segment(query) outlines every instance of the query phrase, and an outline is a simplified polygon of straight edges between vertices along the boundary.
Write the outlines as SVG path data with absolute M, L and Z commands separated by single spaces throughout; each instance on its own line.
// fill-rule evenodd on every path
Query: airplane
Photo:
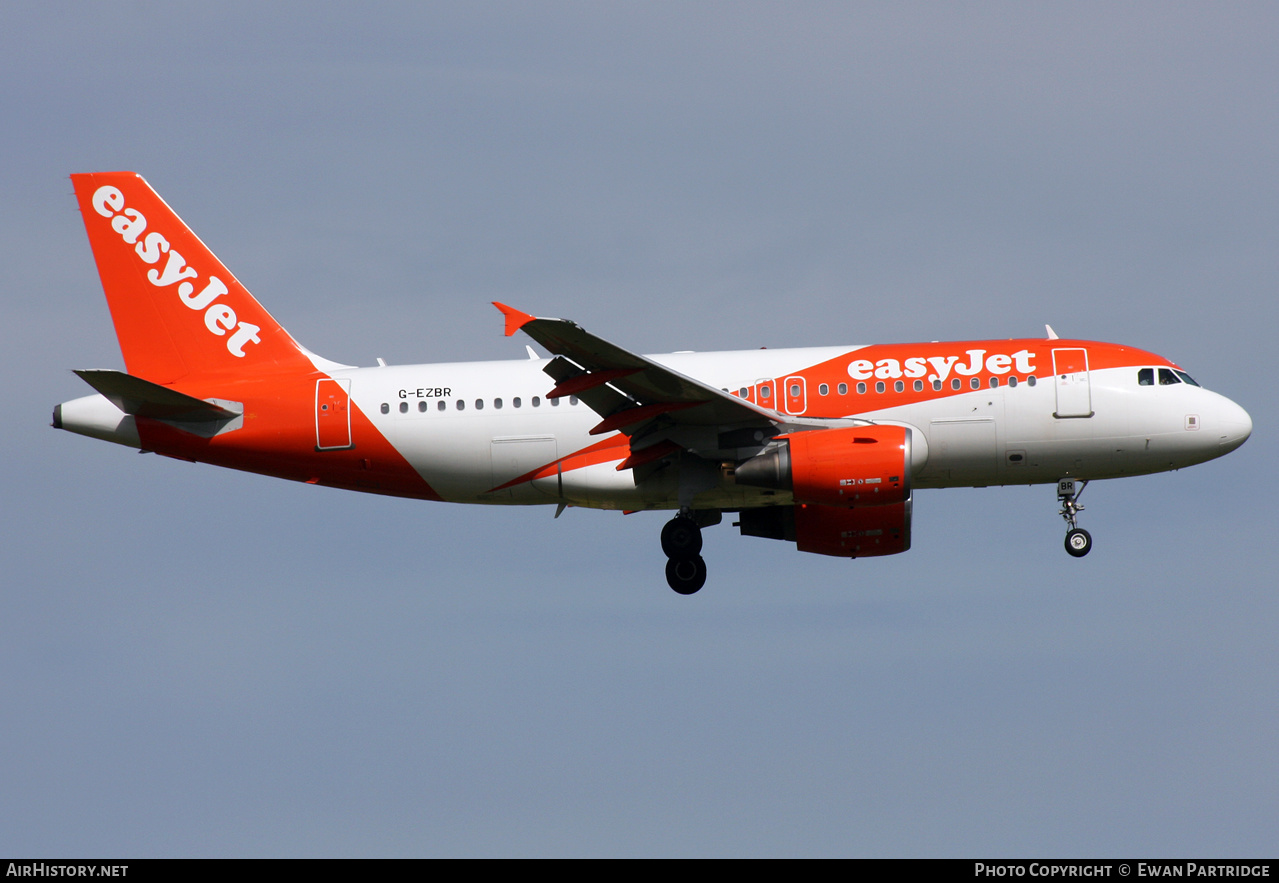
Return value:
M 733 512 L 741 535 L 793 542 L 799 551 L 850 558 L 891 555 L 910 549 L 913 492 L 928 488 L 1054 484 L 1066 527 L 1065 551 L 1080 558 L 1092 549 L 1092 537 L 1078 525 L 1079 498 L 1089 481 L 1174 470 L 1223 456 L 1248 440 L 1252 420 L 1239 404 L 1203 388 L 1177 363 L 1134 347 L 1058 337 L 1048 325 L 1045 338 L 639 355 L 595 335 L 569 320 L 534 316 L 497 302 L 507 337 L 521 331 L 551 354 L 506 361 L 357 367 L 322 359 L 293 339 L 142 178 L 132 171 L 71 175 L 127 370 L 76 370 L 95 392 L 55 406 L 52 426 L 148 452 L 335 488 L 426 500 L 499 505 L 556 505 L 621 511 L 675 510 L 660 536 L 668 583 L 678 594 L 695 594 L 707 581 L 701 531 Z

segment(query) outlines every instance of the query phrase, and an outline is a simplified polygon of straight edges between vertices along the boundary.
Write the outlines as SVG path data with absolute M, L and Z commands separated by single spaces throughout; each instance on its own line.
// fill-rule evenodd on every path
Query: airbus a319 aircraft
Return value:
M 461 503 L 564 506 L 676 512 L 660 533 L 668 583 L 680 594 L 696 593 L 707 579 L 700 531 L 734 512 L 741 535 L 793 542 L 800 551 L 851 558 L 888 555 L 909 550 L 915 489 L 1042 483 L 1056 485 L 1068 553 L 1079 558 L 1091 550 L 1091 536 L 1078 526 L 1079 496 L 1088 481 L 1173 470 L 1222 456 L 1243 444 L 1253 428 L 1245 409 L 1196 383 L 1184 369 L 1160 356 L 1128 346 L 1059 338 L 1048 328 L 1048 338 L 638 355 L 560 318 L 539 318 L 499 303 L 508 337 L 521 331 L 552 355 L 510 361 L 359 367 L 330 362 L 301 346 L 277 323 L 139 175 L 127 172 L 71 175 L 127 370 L 79 370 L 96 393 L 55 406 L 54 427 L 167 456 L 355 491 Z

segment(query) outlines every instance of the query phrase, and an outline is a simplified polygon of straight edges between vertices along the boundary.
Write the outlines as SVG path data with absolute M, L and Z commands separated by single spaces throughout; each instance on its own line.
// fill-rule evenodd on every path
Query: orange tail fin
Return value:
M 307 352 L 284 330 L 140 176 L 130 171 L 71 175 L 128 373 L 160 384 L 172 384 L 186 377 L 240 370 L 315 370 Z

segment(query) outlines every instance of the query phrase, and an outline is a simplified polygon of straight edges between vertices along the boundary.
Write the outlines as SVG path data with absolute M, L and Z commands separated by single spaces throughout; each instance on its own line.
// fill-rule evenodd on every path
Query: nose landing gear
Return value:
M 1088 483 L 1087 479 L 1079 482 L 1074 479 L 1060 479 L 1058 485 L 1058 498 L 1063 506 L 1059 513 L 1065 520 L 1069 527 L 1065 540 L 1065 549 L 1072 557 L 1083 557 L 1092 549 L 1092 539 L 1087 531 L 1077 526 L 1077 514 L 1085 509 L 1076 502 Z
M 663 551 L 669 559 L 665 571 L 668 583 L 673 590 L 680 594 L 689 595 L 696 593 L 705 584 L 707 573 L 706 565 L 700 554 L 702 543 L 701 527 L 689 514 L 681 513 L 666 524 L 661 532 L 661 543 Z

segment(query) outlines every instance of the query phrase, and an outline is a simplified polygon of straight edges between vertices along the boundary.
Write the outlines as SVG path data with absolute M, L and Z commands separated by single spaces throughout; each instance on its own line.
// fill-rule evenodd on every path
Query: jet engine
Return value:
M 912 431 L 902 426 L 872 425 L 795 433 L 779 437 L 775 446 L 737 467 L 734 479 L 741 485 L 791 491 L 795 505 L 742 510 L 738 524 L 742 534 L 796 542 L 799 551 L 843 557 L 873 557 L 904 552 L 910 548 Z
M 849 508 L 890 505 L 909 500 L 912 453 L 912 432 L 907 427 L 888 425 L 868 425 L 787 434 L 779 437 L 770 449 L 735 468 L 735 482 L 742 485 L 790 491 L 795 502 Z

